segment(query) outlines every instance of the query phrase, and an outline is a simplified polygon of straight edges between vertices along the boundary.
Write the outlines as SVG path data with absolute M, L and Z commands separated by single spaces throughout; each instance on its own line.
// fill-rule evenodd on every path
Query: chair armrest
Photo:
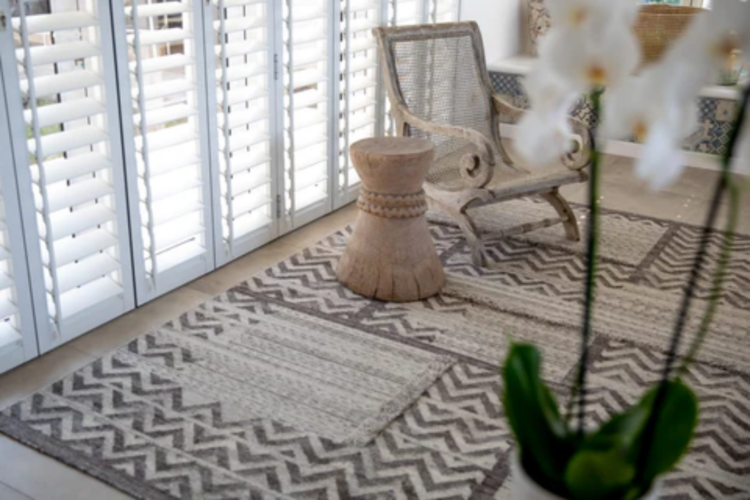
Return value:
M 487 185 L 491 181 L 496 163 L 494 151 L 491 141 L 478 131 L 463 127 L 439 124 L 421 119 L 409 111 L 404 105 L 399 105 L 397 111 L 404 122 L 425 132 L 463 139 L 473 144 L 477 149 L 477 153 L 468 153 L 461 158 L 459 165 L 461 177 L 473 188 L 481 188 Z
M 574 144 L 572 151 L 562 157 L 562 163 L 568 168 L 572 170 L 580 170 L 588 166 L 591 162 L 590 153 L 594 143 L 590 128 L 577 118 L 569 117 L 568 121 L 575 137 L 573 140 Z M 508 118 L 514 123 L 521 119 L 525 111 L 512 105 L 504 100 L 498 94 L 492 93 L 494 108 L 497 114 L 502 117 Z M 510 159 L 506 159 L 507 153 L 501 145 L 500 153 L 507 164 Z
M 493 93 L 492 96 L 494 109 L 497 114 L 502 117 L 508 116 L 514 123 L 521 119 L 525 111 L 520 108 L 514 106 L 503 99 L 500 95 Z
M 563 156 L 563 164 L 571 170 L 581 170 L 589 166 L 591 162 L 591 151 L 595 146 L 595 142 L 591 130 L 591 128 L 578 119 L 570 116 L 568 120 L 572 130 L 576 138 L 574 140 L 576 144 L 573 150 L 567 154 Z

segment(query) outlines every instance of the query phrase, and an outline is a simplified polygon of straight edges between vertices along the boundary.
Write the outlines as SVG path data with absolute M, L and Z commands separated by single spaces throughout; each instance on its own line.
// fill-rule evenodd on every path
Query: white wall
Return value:
M 487 60 L 490 65 L 494 62 L 520 54 L 524 43 L 520 27 L 527 25 L 523 20 L 525 11 L 522 7 L 523 0 L 462 0 L 461 11 L 461 21 L 475 21 L 479 24 L 484 40 Z

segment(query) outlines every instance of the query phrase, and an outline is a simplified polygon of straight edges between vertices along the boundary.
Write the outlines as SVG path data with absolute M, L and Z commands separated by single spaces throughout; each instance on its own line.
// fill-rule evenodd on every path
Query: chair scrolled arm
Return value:
M 577 118 L 570 117 L 568 120 L 574 135 L 571 151 L 562 157 L 562 161 L 563 165 L 572 170 L 580 170 L 586 167 L 590 164 L 590 153 L 594 143 L 590 128 Z M 493 93 L 493 102 L 495 110 L 501 119 L 510 123 L 516 123 L 522 118 L 525 111 L 508 103 L 498 95 Z
M 475 130 L 463 127 L 440 124 L 423 120 L 412 113 L 402 104 L 397 110 L 405 123 L 428 133 L 436 134 L 463 139 L 472 144 L 476 147 L 476 151 L 463 156 L 459 163 L 460 175 L 470 188 L 481 188 L 487 186 L 492 179 L 496 163 L 492 142 L 482 134 Z
M 523 115 L 525 111 L 519 108 L 514 106 L 503 99 L 500 95 L 493 93 L 492 95 L 494 108 L 497 115 L 503 120 L 505 120 L 510 123 L 517 123 Z
M 565 166 L 572 170 L 580 170 L 585 168 L 591 164 L 591 154 L 592 148 L 596 146 L 591 132 L 591 128 L 585 124 L 581 120 L 571 117 L 568 120 L 575 137 L 573 140 L 574 144 L 570 152 L 562 157 L 562 161 Z

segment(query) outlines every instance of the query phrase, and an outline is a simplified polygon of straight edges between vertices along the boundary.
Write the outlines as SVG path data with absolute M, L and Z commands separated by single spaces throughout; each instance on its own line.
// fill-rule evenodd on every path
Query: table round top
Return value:
M 393 156 L 398 157 L 432 154 L 434 146 L 431 141 L 424 139 L 408 137 L 380 137 L 376 138 L 369 138 L 361 140 L 351 145 L 350 150 L 358 154 L 365 154 L 374 156 L 385 157 Z

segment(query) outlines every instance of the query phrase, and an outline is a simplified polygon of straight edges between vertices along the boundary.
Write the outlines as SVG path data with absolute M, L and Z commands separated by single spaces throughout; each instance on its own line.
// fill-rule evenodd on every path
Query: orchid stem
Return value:
M 728 146 L 722 158 L 722 174 L 715 188 L 709 211 L 702 231 L 699 247 L 696 253 L 688 282 L 675 324 L 659 387 L 654 400 L 653 406 L 643 433 L 643 445 L 641 449 L 639 464 L 646 464 L 655 436 L 658 419 L 666 398 L 668 385 L 687 321 L 698 280 L 705 264 L 711 234 L 719 213 L 720 202 L 725 192 L 730 186 L 730 174 L 734 155 L 746 117 L 746 113 L 750 99 L 750 84 L 743 90 L 739 105 L 739 110 L 732 129 Z M 642 466 L 639 475 L 641 480 L 644 472 Z M 716 311 L 708 310 L 712 314 Z M 710 325 L 709 320 L 706 331 Z
M 578 425 L 577 431 L 579 438 L 583 437 L 585 430 L 585 420 L 587 401 L 586 380 L 590 341 L 592 329 L 593 309 L 595 296 L 597 263 L 599 242 L 598 234 L 599 230 L 599 210 L 598 200 L 599 196 L 600 154 L 597 149 L 596 140 L 598 125 L 601 119 L 601 97 L 604 89 L 596 89 L 590 94 L 593 110 L 593 119 L 597 121 L 591 125 L 591 133 L 594 140 L 591 147 L 591 158 L 589 188 L 589 208 L 587 253 L 588 257 L 584 308 L 583 313 L 582 345 L 576 381 L 571 399 L 571 403 L 577 395 L 578 407 L 577 415 Z
M 718 308 L 730 260 L 735 233 L 739 218 L 740 188 L 735 184 L 729 184 L 729 198 L 730 202 L 728 219 L 717 265 L 714 275 L 709 303 L 694 340 L 690 346 L 682 364 L 678 370 L 678 377 L 684 376 L 696 357 L 705 340 Z

